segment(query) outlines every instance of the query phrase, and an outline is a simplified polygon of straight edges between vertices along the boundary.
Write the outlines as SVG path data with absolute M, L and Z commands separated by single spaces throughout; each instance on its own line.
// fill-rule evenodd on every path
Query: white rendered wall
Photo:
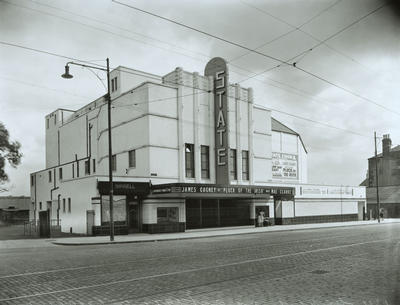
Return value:
M 271 115 L 270 111 L 264 108 L 254 107 L 253 110 L 253 120 L 254 124 L 253 141 L 253 168 L 249 169 L 253 171 L 254 183 L 258 184 L 263 183 L 267 183 L 271 181 L 271 171 L 272 167 L 271 160 Z

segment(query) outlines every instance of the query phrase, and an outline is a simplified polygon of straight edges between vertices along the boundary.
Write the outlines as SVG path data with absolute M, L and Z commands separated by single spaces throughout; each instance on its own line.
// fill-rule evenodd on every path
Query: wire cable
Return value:
M 400 113 L 392 110 L 374 101 L 350 90 L 338 85 L 304 69 L 301 69 L 294 64 L 296 63 L 291 64 L 288 62 L 258 51 L 245 46 L 240 44 L 206 32 L 193 27 L 174 20 L 139 8 L 125 3 L 120 2 L 116 0 L 112 0 L 112 2 L 155 17 L 186 28 L 227 43 L 238 47 L 270 59 L 280 62 L 281 64 L 288 65 L 292 66 L 305 73 L 326 83 L 342 90 L 366 102 L 371 103 L 383 109 L 387 110 L 400 116 Z M 333 34 L 323 41 L 317 45 L 315 47 L 321 44 L 325 41 L 331 39 L 346 30 L 350 27 L 371 15 L 375 13 L 384 7 L 388 5 L 388 3 L 384 3 L 377 8 L 365 15 L 339 31 Z M 279 66 L 270 68 L 269 71 Z M 302 53 L 295 57 L 295 58 L 304 54 Z M 312 50 L 312 48 L 307 51 L 308 52 Z M 243 80 L 239 82 L 243 82 Z

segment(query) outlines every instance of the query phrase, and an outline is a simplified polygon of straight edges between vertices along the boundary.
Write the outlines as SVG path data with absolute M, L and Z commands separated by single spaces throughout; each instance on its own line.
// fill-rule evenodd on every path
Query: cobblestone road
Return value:
M 0 249 L 0 304 L 213 304 L 269 304 L 340 305 L 351 304 L 374 305 L 400 304 L 400 224 L 388 224 L 244 235 L 225 237 L 149 243 L 72 247 L 50 245 L 39 247 Z

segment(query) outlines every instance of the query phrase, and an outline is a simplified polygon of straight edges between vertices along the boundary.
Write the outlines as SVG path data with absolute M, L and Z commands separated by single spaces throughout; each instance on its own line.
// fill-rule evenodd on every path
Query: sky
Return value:
M 6 167 L 10 180 L 6 185 L 9 190 L 1 195 L 29 195 L 29 173 L 45 168 L 45 115 L 58 108 L 77 109 L 104 94 L 104 86 L 89 70 L 73 67 L 75 77 L 68 81 L 61 78 L 65 63 L 72 58 L 102 65 L 109 56 L 111 68 L 121 65 L 163 76 L 177 67 L 203 74 L 205 65 L 212 57 L 223 57 L 228 63 L 230 71 L 230 82 L 254 89 L 255 103 L 272 109 L 272 116 L 300 134 L 308 152 L 308 182 L 317 184 L 358 185 L 366 178 L 367 159 L 374 155 L 374 130 L 379 137 L 389 133 L 394 145 L 400 144 L 399 109 L 400 92 L 398 86 L 400 79 L 400 16 L 397 1 L 369 0 L 204 0 L 200 1 L 178 0 L 89 0 L 85 1 L 71 0 L 0 0 L 0 119 L 9 131 L 11 139 L 21 142 L 24 157 L 17 169 Z M 214 36 L 206 35 L 131 8 L 138 8 L 176 21 Z M 381 141 L 378 137 L 378 154 L 381 149 Z

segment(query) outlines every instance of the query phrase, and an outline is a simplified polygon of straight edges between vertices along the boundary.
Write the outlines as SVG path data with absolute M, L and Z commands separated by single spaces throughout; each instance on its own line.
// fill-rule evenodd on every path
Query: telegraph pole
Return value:
M 376 132 L 374 132 L 375 151 L 375 163 L 376 181 L 376 191 L 377 207 L 377 211 L 378 223 L 380 223 L 380 210 L 379 193 L 379 180 L 378 175 L 379 177 L 378 167 L 377 148 L 377 141 Z

